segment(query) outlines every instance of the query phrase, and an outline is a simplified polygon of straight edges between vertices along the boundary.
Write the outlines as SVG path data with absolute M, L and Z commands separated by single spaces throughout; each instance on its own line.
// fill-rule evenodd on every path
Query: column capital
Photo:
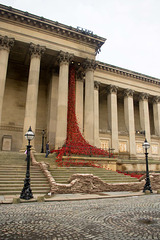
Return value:
M 155 103 L 160 103 L 160 96 L 154 96 L 152 100 L 154 104 Z
M 29 50 L 31 55 L 32 56 L 37 57 L 41 57 L 42 53 L 43 55 L 46 49 L 46 47 L 42 46 L 41 47 L 38 43 L 38 45 L 31 43 L 30 44 Z
M 0 35 L 0 49 L 4 49 L 10 51 L 11 47 L 15 46 L 14 45 L 14 40 L 16 39 L 12 38 L 8 38 L 10 37 Z
M 58 55 L 57 59 L 59 63 L 69 63 L 73 60 L 74 56 L 73 54 L 70 54 L 67 52 L 60 51 Z
M 148 100 L 149 94 L 147 93 L 140 93 L 139 96 L 139 100 L 145 101 L 143 100 Z
M 89 58 L 85 59 L 84 64 L 83 62 L 83 67 L 86 71 L 89 70 L 95 70 L 97 65 L 96 61 L 92 59 L 87 59 Z
M 110 94 L 113 93 L 117 93 L 118 87 L 114 85 L 109 85 L 107 88 L 107 90 Z
M 76 81 L 79 81 L 84 82 L 84 72 L 80 70 L 79 70 L 77 71 L 76 72 Z
M 99 90 L 100 84 L 100 82 L 96 81 L 94 81 L 94 88 L 95 90 Z
M 125 89 L 124 92 L 124 96 L 127 97 L 133 97 L 134 90 L 130 89 Z

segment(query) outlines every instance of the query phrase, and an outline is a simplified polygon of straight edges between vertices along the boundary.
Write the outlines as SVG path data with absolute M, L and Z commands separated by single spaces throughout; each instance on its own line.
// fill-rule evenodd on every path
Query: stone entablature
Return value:
M 87 33 L 87 32 L 80 29 L 65 25 L 58 22 L 52 21 L 45 18 L 34 15 L 27 12 L 25 12 L 15 9 L 11 7 L 3 6 L 5 5 L 0 4 L 0 19 L 6 19 L 11 22 L 16 22 L 19 24 L 28 25 L 32 27 L 33 28 L 38 28 L 45 31 L 48 31 L 54 34 L 59 35 L 63 38 L 68 38 L 70 41 L 74 39 L 74 40 L 82 42 L 95 48 L 95 52 L 98 52 L 99 50 L 106 40 L 107 39 L 103 38 L 91 33 Z
M 142 74 L 132 71 L 126 69 L 120 68 L 119 67 L 108 64 L 102 62 L 96 61 L 97 65 L 97 70 L 100 69 L 98 70 L 103 70 L 108 72 L 116 74 L 130 78 L 133 78 L 138 79 L 142 81 L 148 82 L 153 84 L 160 85 L 160 79 L 159 79 L 152 77 Z

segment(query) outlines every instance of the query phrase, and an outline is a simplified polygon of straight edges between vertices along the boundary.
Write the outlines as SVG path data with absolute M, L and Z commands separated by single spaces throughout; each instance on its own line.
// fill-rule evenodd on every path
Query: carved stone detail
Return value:
M 145 101 L 143 100 L 148 100 L 149 94 L 147 93 L 140 93 L 139 98 L 139 100 Z
M 83 64 L 83 68 L 86 70 L 95 70 L 97 65 L 96 61 L 92 60 L 87 58 L 84 62 Z
M 153 103 L 160 103 L 160 96 L 154 96 L 153 99 Z
M 96 81 L 94 81 L 94 88 L 95 90 L 99 90 L 100 84 L 100 82 Z
M 46 47 L 42 46 L 41 47 L 38 43 L 38 45 L 31 43 L 30 46 L 29 50 L 31 55 L 32 56 L 37 57 L 41 57 L 42 53 L 43 55 L 46 49 Z
M 16 39 L 12 38 L 8 38 L 7 36 L 1 36 L 0 34 L 0 49 L 4 49 L 9 51 L 11 48 L 12 47 L 14 46 L 14 40 Z
M 80 70 L 79 69 L 76 73 L 76 79 L 77 81 L 81 81 L 84 82 L 84 72 Z
M 64 63 L 69 63 L 73 60 L 74 56 L 73 54 L 70 54 L 67 52 L 60 51 L 58 56 L 57 59 L 59 63 L 63 62 Z
M 128 89 L 127 88 L 124 92 L 124 96 L 129 97 L 133 97 L 134 90 Z
M 114 85 L 109 85 L 107 88 L 107 89 L 110 94 L 113 93 L 117 93 L 118 87 Z

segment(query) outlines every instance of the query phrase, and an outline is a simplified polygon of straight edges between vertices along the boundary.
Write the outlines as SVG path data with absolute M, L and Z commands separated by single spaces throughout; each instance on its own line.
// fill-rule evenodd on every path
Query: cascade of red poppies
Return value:
M 69 81 L 68 96 L 68 104 L 67 125 L 67 137 L 65 142 L 61 149 L 50 151 L 53 152 L 57 152 L 57 162 L 62 166 L 71 164 L 80 165 L 98 166 L 96 163 L 96 165 L 92 162 L 84 163 L 82 164 L 79 162 L 74 161 L 68 158 L 67 164 L 64 160 L 62 162 L 62 158 L 65 154 L 65 156 L 77 155 L 98 156 L 109 156 L 108 152 L 104 150 L 95 147 L 89 144 L 84 138 L 81 133 L 79 129 L 75 112 L 75 70 L 74 66 L 71 66 L 70 69 Z

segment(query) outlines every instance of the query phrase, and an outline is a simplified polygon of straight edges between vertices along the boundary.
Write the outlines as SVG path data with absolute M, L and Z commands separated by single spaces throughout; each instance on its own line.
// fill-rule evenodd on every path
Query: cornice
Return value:
M 91 32 L 87 32 L 82 29 L 76 28 L 62 24 L 58 22 L 47 19 L 43 17 L 41 17 L 19 10 L 0 4 L 0 19 L 6 19 L 11 22 L 16 22 L 20 24 L 27 25 L 39 29 L 47 31 L 60 36 L 64 38 L 66 38 L 78 41 L 88 45 L 95 49 L 95 53 L 97 54 L 100 50 L 101 46 L 103 45 L 106 40 L 106 39 L 96 35 Z
M 144 81 L 152 84 L 160 85 L 160 79 L 149 76 L 139 73 L 125 69 L 115 66 L 108 64 L 102 62 L 96 61 L 97 65 L 97 69 L 98 69 L 110 72 L 114 74 L 116 74 L 127 77 L 142 80 L 140 81 Z

